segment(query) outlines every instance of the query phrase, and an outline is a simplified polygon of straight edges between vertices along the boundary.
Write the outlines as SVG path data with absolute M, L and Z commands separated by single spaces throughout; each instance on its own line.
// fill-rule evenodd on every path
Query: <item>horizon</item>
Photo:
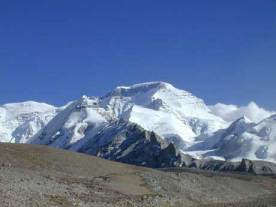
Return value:
M 28 101 L 44 102 L 56 106 L 61 106 L 84 95 L 91 96 L 102 96 L 118 86 L 153 81 L 162 81 L 170 83 L 175 87 L 187 91 L 204 100 L 207 105 L 213 105 L 217 103 L 232 104 L 239 106 L 247 106 L 251 101 L 268 110 L 276 110 L 276 69 L 276 2 L 272 0 L 263 1 L 253 0 L 222 2 L 218 0 L 213 0 L 212 3 L 201 0 L 194 2 L 183 1 L 179 2 L 138 1 L 140 2 L 116 1 L 93 2 L 89 1 L 76 2 L 62 0 L 58 2 L 54 1 L 39 2 L 32 0 L 27 2 L 18 1 L 0 3 L 0 73 L 0 104 Z

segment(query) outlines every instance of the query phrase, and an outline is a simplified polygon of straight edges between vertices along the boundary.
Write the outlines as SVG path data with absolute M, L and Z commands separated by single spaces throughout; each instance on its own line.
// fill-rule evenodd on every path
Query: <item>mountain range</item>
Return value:
M 121 86 L 116 88 L 102 97 L 93 97 L 83 96 L 78 100 L 70 102 L 61 107 L 31 101 L 19 103 L 13 103 L 0 106 L 0 142 L 39 144 L 80 152 L 123 162 L 154 167 L 163 167 L 180 166 L 195 159 L 237 161 L 244 159 L 259 160 L 276 162 L 276 114 L 262 110 L 254 110 L 256 106 L 252 103 L 249 117 L 241 113 L 241 117 L 237 117 L 234 106 L 227 107 L 221 104 L 213 106 L 207 106 L 203 100 L 186 91 L 178 89 L 168 83 L 162 82 L 150 82 L 127 86 Z M 255 118 L 257 113 L 259 119 Z M 234 116 L 238 120 L 233 120 Z

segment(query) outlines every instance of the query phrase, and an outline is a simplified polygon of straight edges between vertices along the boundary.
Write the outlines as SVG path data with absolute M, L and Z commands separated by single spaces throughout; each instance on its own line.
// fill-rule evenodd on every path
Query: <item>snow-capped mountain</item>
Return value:
M 207 135 L 227 126 L 227 123 L 220 118 L 212 114 L 209 109 L 202 100 L 185 91 L 177 89 L 168 83 L 158 82 L 138 84 L 128 87 L 118 87 L 105 96 L 99 98 L 83 96 L 80 100 L 75 101 L 70 104 L 52 120 L 49 123 L 41 132 L 39 136 L 44 138 L 42 144 L 50 144 L 57 147 L 70 148 L 74 144 L 80 141 L 83 142 L 92 137 L 103 128 L 109 125 L 116 120 L 123 120 L 138 124 L 146 130 L 155 132 L 162 137 L 177 144 L 183 150 L 188 146 L 192 145 L 195 137 L 205 134 Z M 76 150 L 76 145 L 72 147 Z
M 15 104 L 7 104 L 0 107 L 0 141 L 5 142 L 29 143 L 49 145 L 55 147 L 88 153 L 109 159 L 126 160 L 130 163 L 134 162 L 133 157 L 137 157 L 136 163 L 146 163 L 150 166 L 158 166 L 151 160 L 156 160 L 157 154 L 165 158 L 164 151 L 171 143 L 182 152 L 197 157 L 210 157 L 224 159 L 235 159 L 250 158 L 276 161 L 275 136 L 275 121 L 272 116 L 256 125 L 245 118 L 240 119 L 232 124 L 226 121 L 225 117 L 221 118 L 200 99 L 186 91 L 178 89 L 167 83 L 161 82 L 150 82 L 128 86 L 121 86 L 102 97 L 90 97 L 84 96 L 59 108 L 44 103 L 26 102 Z M 141 133 L 133 133 L 132 124 L 140 128 Z M 150 155 L 150 159 L 144 160 L 137 152 Z M 157 142 L 150 139 L 150 133 L 156 134 Z M 172 152 L 174 161 L 179 161 L 176 154 Z M 152 149 L 156 153 L 149 153 Z M 143 148 L 149 149 L 143 152 Z
M 85 143 L 85 140 L 93 138 L 103 128 L 108 125 L 112 118 L 104 109 L 98 107 L 98 103 L 96 98 L 89 98 L 84 95 L 81 99 L 70 103 L 62 110 L 40 131 L 30 140 L 30 143 L 49 145 L 56 147 L 68 149 L 72 147 L 77 151 L 77 144 L 81 143 Z
M 16 103 L 10 104 L 6 104 L 0 107 L 0 140 L 3 142 L 8 142 L 25 143 L 47 124 L 57 113 L 57 108 L 53 106 L 43 103 L 39 103 L 30 101 L 28 102 Z
M 276 161 L 276 117 L 275 115 L 263 120 L 257 124 L 247 123 L 241 128 L 240 126 L 239 131 L 235 131 L 227 134 L 224 138 L 218 145 L 218 149 L 216 151 L 217 154 L 223 156 L 228 159 L 234 159 L 239 160 L 244 157 L 254 160 L 259 160 Z
M 209 134 L 227 126 L 227 123 L 219 117 L 212 114 L 209 109 L 202 100 L 194 96 L 190 93 L 186 91 L 177 89 L 170 84 L 162 82 L 152 82 L 133 85 L 128 87 L 124 86 L 118 87 L 110 93 L 99 99 L 99 105 L 104 108 L 116 118 L 121 118 L 140 125 L 147 130 L 153 131 L 165 138 L 173 142 L 179 143 L 183 149 L 192 144 L 195 137 L 204 134 Z
M 187 153 L 193 155 L 197 154 L 199 156 L 204 157 L 208 157 L 212 156 L 219 157 L 229 160 L 240 160 L 243 158 L 254 160 L 265 160 L 273 162 L 276 162 L 276 114 L 270 117 L 265 119 L 257 124 L 252 122 L 245 117 L 243 117 L 232 123 L 228 128 L 217 131 L 213 136 L 206 137 L 201 141 L 189 148 Z

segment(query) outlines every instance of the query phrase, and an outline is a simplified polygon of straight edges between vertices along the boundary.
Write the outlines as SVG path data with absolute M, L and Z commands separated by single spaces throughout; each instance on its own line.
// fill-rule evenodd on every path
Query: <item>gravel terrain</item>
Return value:
M 244 174 L 214 172 L 181 168 L 174 168 L 159 170 L 133 166 L 101 159 L 96 157 L 73 152 L 55 149 L 44 146 L 20 144 L 3 144 L 0 144 L 0 202 L 2 207 L 25 206 L 62 206 L 66 207 L 75 206 L 82 206 L 86 207 L 94 206 L 107 207 L 116 206 L 120 207 L 129 206 L 135 206 L 139 207 L 150 206 L 176 207 L 181 206 L 270 206 L 276 206 L 276 176 L 260 176 Z

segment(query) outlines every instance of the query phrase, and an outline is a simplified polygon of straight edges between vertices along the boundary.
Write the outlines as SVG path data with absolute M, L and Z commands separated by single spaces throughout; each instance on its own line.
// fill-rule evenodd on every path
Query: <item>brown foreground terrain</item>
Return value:
M 28 206 L 62 206 L 66 207 L 75 206 L 116 206 L 120 207 L 129 206 L 162 206 L 166 207 L 183 206 L 276 206 L 276 177 L 270 176 L 260 176 L 222 173 L 187 169 L 175 169 L 157 170 L 118 163 L 78 153 L 55 149 L 44 146 L 13 144 L 0 144 L 0 206 L 21 207 Z

